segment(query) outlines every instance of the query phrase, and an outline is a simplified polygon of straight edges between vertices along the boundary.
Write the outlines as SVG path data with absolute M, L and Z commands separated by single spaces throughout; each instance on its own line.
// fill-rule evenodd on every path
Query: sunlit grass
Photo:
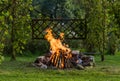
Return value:
M 17 61 L 9 61 L 10 58 L 9 57 L 5 57 L 5 61 L 0 65 L 0 81 L 120 81 L 119 79 L 120 77 L 120 65 L 119 61 L 120 55 L 111 56 L 107 55 L 106 57 L 105 55 L 105 61 L 103 62 L 100 61 L 100 56 L 96 56 L 95 58 L 96 62 L 96 66 L 93 68 L 88 68 L 84 70 L 71 69 L 59 70 L 61 69 L 56 70 L 50 69 L 43 70 L 45 69 L 36 68 L 31 65 L 31 63 L 35 60 L 36 56 L 30 57 L 17 57 Z

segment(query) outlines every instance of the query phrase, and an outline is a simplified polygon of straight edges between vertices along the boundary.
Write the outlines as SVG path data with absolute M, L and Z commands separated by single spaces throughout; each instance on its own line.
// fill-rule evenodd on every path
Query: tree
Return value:
M 34 8 L 34 11 L 32 13 L 32 17 L 37 18 L 47 18 L 45 17 L 50 18 L 76 18 L 77 16 L 75 15 L 78 15 L 78 11 L 82 10 L 81 9 L 79 3 L 81 2 L 78 0 L 77 1 L 71 0 L 33 0 L 33 3 L 32 4 Z M 83 1 L 84 0 L 80 1 L 83 2 Z
M 4 4 L 7 3 L 7 0 L 3 1 L 1 0 L 0 3 L 0 24 L 1 22 L 0 27 L 0 63 L 3 59 L 2 53 L 5 45 L 4 46 L 5 38 L 6 38 L 8 34 L 8 29 L 7 31 L 8 25 L 5 24 L 5 21 L 6 17 L 4 16 L 8 16 L 8 14 L 6 10 L 4 9 L 9 9 L 7 8 L 11 5 L 8 5 Z
M 109 0 L 111 1 L 107 1 L 109 2 L 109 5 L 108 9 L 109 9 L 108 13 L 109 19 L 108 18 L 109 23 L 108 32 L 107 30 L 108 34 L 108 38 L 107 47 L 108 45 L 107 50 L 108 48 L 107 53 L 114 55 L 116 50 L 117 50 L 117 46 L 119 49 L 120 36 L 119 38 L 120 34 L 119 31 L 120 33 L 120 26 L 119 22 L 120 18 L 120 8 L 119 10 L 120 5 L 119 0 Z
M 13 1 L 9 0 L 3 0 L 5 1 L 1 1 L 1 10 L 2 12 L 0 14 L 3 14 L 0 17 L 2 17 L 1 23 L 2 22 L 3 24 L 1 25 L 1 29 L 5 29 L 6 36 L 3 36 L 4 40 L 5 39 L 3 44 L 5 45 L 10 44 L 12 48 L 12 50 L 11 59 L 14 60 L 16 59 L 15 55 L 17 54 L 15 53 L 22 53 L 22 49 L 24 49 L 24 44 L 26 44 L 27 40 L 31 39 L 30 38 L 30 34 L 31 36 L 30 31 L 31 33 L 30 26 L 30 11 L 32 8 L 31 3 L 33 2 L 30 0 L 11 0 Z

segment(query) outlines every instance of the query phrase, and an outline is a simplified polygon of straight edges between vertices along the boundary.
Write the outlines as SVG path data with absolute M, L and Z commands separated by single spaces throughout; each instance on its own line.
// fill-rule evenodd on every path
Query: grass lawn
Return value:
M 105 56 L 105 61 L 103 62 L 100 61 L 100 56 L 95 56 L 96 64 L 97 65 L 93 68 L 88 68 L 84 70 L 71 69 L 63 70 L 58 70 L 46 69 L 46 70 L 38 68 L 32 67 L 31 64 L 35 59 L 38 56 L 24 57 L 17 57 L 17 61 L 9 61 L 10 58 L 9 57 L 5 57 L 5 59 L 0 66 L 0 81 L 120 81 L 120 54 L 113 56 Z

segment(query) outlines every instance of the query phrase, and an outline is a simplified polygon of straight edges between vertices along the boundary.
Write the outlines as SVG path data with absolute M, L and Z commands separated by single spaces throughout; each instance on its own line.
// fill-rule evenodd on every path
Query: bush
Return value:
M 48 52 L 49 48 L 49 43 L 47 41 L 43 40 L 35 40 L 33 41 L 27 41 L 29 42 L 25 45 L 23 46 L 25 47 L 23 51 L 22 49 L 23 52 L 22 55 L 35 55 L 33 54 L 41 55 L 47 52 Z M 12 49 L 10 45 L 5 45 L 3 52 L 3 54 L 7 55 L 7 56 L 11 55 L 12 51 Z M 20 55 L 22 54 L 18 54 L 16 55 Z
M 47 41 L 43 40 L 38 40 L 40 41 L 35 40 L 34 41 L 30 41 L 26 44 L 25 49 L 24 51 L 27 52 L 29 51 L 30 52 L 33 54 L 37 54 L 41 55 L 47 52 L 48 52 L 49 48 L 49 43 L 48 45 Z

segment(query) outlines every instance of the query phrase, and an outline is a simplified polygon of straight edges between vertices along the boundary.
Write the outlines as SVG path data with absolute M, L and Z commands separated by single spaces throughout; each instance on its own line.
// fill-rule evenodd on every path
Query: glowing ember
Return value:
M 60 33 L 60 38 L 57 38 L 57 39 L 53 36 L 52 31 L 49 27 L 46 31 L 47 34 L 45 35 L 45 39 L 47 39 L 50 44 L 50 49 L 52 54 L 50 58 L 52 64 L 57 67 L 60 68 L 70 67 L 70 59 L 72 56 L 70 48 L 68 48 L 68 47 L 65 43 L 63 46 L 62 41 L 64 38 L 64 33 Z

